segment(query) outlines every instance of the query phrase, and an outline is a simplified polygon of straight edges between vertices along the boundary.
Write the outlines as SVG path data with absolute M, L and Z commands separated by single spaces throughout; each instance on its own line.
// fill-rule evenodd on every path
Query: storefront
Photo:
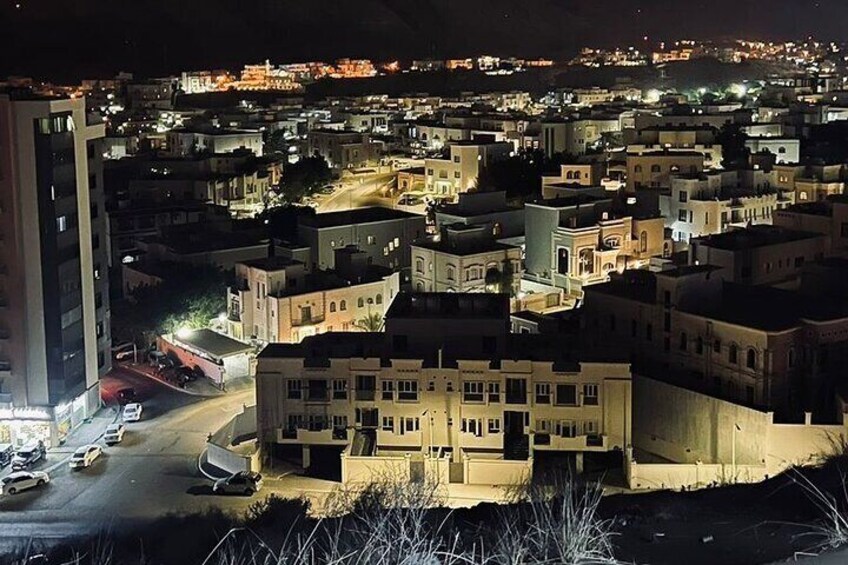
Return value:
M 48 447 L 60 445 L 70 432 L 95 413 L 100 406 L 99 387 L 95 386 L 69 402 L 53 407 L 14 407 L 10 406 L 0 407 L 0 444 L 9 443 L 17 447 L 33 441 L 43 441 Z

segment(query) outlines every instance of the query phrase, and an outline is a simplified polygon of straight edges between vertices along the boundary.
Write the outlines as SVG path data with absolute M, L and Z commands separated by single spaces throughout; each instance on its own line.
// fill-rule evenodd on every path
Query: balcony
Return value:
M 512 404 L 525 405 L 529 404 L 528 398 L 528 394 L 514 393 L 506 392 L 506 404 Z
M 315 445 L 319 445 L 323 444 L 330 445 L 348 443 L 350 439 L 349 435 L 352 431 L 345 428 L 329 428 L 317 430 L 311 430 L 303 428 L 289 429 L 291 428 L 278 428 L 277 439 L 277 443 L 293 443 Z
M 355 400 L 360 401 L 374 401 L 376 396 L 376 389 L 356 389 L 354 396 Z
M 308 318 L 302 318 L 299 320 L 292 320 L 292 326 L 295 327 L 309 326 L 319 324 L 324 322 L 325 318 L 324 316 L 311 316 Z
M 533 444 L 535 449 L 557 451 L 604 451 L 608 450 L 608 441 L 606 436 L 597 434 L 585 435 L 578 435 L 574 437 L 565 437 L 554 434 L 540 433 L 533 434 Z

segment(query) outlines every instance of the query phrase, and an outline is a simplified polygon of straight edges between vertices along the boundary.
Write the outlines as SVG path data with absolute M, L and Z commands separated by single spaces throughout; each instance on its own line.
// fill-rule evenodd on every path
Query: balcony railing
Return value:
M 375 400 L 376 394 L 376 389 L 355 389 L 355 400 L 362 401 L 371 401 Z

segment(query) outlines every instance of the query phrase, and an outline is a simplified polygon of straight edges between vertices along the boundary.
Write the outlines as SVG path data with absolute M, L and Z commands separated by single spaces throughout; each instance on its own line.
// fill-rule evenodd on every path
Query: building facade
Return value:
M 4 238 L 2 249 L 2 304 L 0 328 L 0 442 L 19 444 L 38 438 L 54 446 L 100 407 L 99 377 L 109 370 L 111 361 L 106 220 L 103 199 L 102 163 L 98 144 L 104 135 L 103 125 L 87 125 L 84 99 L 18 98 L 0 95 L 0 169 L 8 173 L 0 176 Z

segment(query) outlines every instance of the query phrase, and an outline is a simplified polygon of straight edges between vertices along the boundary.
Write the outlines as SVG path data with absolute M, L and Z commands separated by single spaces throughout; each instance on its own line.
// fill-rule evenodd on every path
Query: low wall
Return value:
M 407 455 L 403 457 L 391 456 L 367 456 L 363 457 L 350 455 L 343 453 L 341 458 L 342 483 L 366 483 L 377 482 L 388 479 L 400 482 L 410 482 L 410 459 Z
M 214 466 L 231 473 L 246 471 L 259 471 L 261 467 L 260 452 L 256 439 L 257 435 L 256 406 L 244 407 L 243 412 L 235 416 L 209 437 L 207 444 L 207 461 Z
M 752 483 L 764 480 L 769 477 L 766 466 L 737 465 L 735 469 L 732 465 L 714 464 L 655 463 L 641 464 L 632 460 L 626 468 L 628 484 L 632 490 L 667 489 L 674 490 L 693 489 L 737 483 Z
M 253 471 L 258 472 L 261 466 L 260 453 L 254 442 L 254 449 L 246 453 L 241 453 L 213 443 L 207 443 L 207 461 L 212 465 L 230 473 L 235 473 L 245 471 Z
M 519 461 L 499 459 L 476 459 L 468 457 L 464 460 L 465 470 L 465 484 L 496 486 L 509 485 L 519 485 L 528 482 L 532 475 L 533 460 Z

